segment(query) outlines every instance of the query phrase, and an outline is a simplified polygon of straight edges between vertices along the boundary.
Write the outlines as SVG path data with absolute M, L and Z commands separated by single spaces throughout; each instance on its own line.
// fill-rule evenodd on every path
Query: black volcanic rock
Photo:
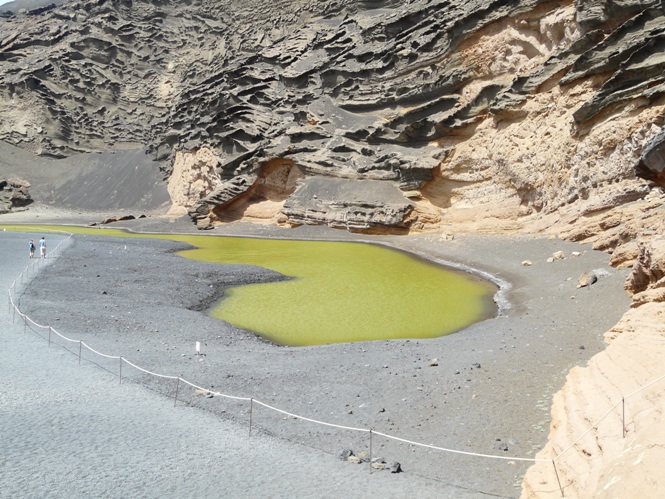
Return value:
M 645 179 L 653 181 L 664 187 L 665 187 L 665 129 L 655 137 L 642 154 L 636 168 L 638 175 Z
M 134 2 L 72 1 L 43 10 L 44 5 L 0 19 L 0 102 L 12 104 L 0 107 L 0 139 L 36 154 L 61 158 L 83 153 L 144 148 L 168 173 L 174 153 L 208 146 L 219 157 L 218 173 L 224 184 L 189 210 L 195 221 L 246 193 L 269 160 L 292 160 L 306 177 L 335 177 L 355 181 L 384 181 L 403 190 L 404 198 L 430 181 L 440 161 L 438 142 L 469 134 L 487 115 L 523 115 L 522 105 L 545 85 L 568 85 L 593 78 L 602 79 L 594 94 L 575 111 L 573 133 L 584 133 L 604 116 L 637 99 L 655 103 L 665 92 L 665 16 L 661 2 L 644 0 L 575 2 L 576 18 L 583 33 L 568 45 L 554 48 L 548 58 L 513 79 L 487 80 L 473 97 L 460 90 L 480 77 L 462 55 L 465 45 L 496 27 L 552 6 L 543 0 L 475 0 L 464 2 L 447 0 L 371 1 L 332 0 L 321 2 L 257 0 L 227 3 L 205 0 L 188 2 L 143 0 Z M 338 214 L 327 204 L 321 222 L 338 224 Z M 391 216 L 398 227 L 404 223 Z

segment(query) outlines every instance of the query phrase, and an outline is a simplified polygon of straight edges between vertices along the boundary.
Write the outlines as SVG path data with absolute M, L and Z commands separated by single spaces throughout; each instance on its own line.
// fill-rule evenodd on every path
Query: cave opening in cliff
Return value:
M 279 158 L 268 161 L 262 165 L 257 179 L 248 190 L 228 203 L 215 208 L 213 212 L 216 218 L 221 222 L 228 222 L 240 220 L 269 221 L 275 220 L 279 215 L 286 199 L 295 191 L 298 180 L 304 178 L 304 174 L 292 160 Z

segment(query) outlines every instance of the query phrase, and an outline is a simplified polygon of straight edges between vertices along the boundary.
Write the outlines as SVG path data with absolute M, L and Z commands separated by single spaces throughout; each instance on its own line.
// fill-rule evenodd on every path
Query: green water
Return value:
M 120 237 L 156 237 L 189 243 L 197 248 L 177 253 L 184 257 L 207 262 L 248 264 L 269 268 L 290 277 L 288 281 L 234 287 L 209 314 L 244 329 L 256 332 L 276 343 L 297 346 L 375 340 L 437 337 L 457 331 L 477 321 L 491 316 L 495 311 L 492 299 L 495 288 L 486 281 L 421 260 L 405 253 L 370 244 L 338 242 L 275 240 L 212 236 L 146 235 L 131 234 L 116 230 L 61 227 L 66 231 Z

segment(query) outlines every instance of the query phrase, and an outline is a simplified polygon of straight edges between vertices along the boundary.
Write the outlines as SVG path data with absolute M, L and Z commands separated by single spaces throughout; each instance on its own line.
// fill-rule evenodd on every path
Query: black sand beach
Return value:
M 496 459 L 448 453 L 374 436 L 371 455 L 402 464 L 403 476 L 417 481 L 402 490 L 396 483 L 387 495 L 398 497 L 415 491 L 424 476 L 437 497 L 518 496 L 522 475 L 529 463 L 515 458 L 532 458 L 548 437 L 550 399 L 563 383 L 568 370 L 603 349 L 602 334 L 620 318 L 630 302 L 621 285 L 626 273 L 608 267 L 608 256 L 571 242 L 521 236 L 484 236 L 458 235 L 451 241 L 425 235 L 372 237 L 371 241 L 407 250 L 437 261 L 450 261 L 486 272 L 510 284 L 506 296 L 510 305 L 504 315 L 478 323 L 458 333 L 433 340 L 401 340 L 295 348 L 276 346 L 197 311 L 225 284 L 270 279 L 271 273 L 254 267 L 222 266 L 188 261 L 171 253 L 181 244 L 155 240 L 76 236 L 62 257 L 39 273 L 39 285 L 31 284 L 20 302 L 27 315 L 110 355 L 120 356 L 147 370 L 187 380 L 210 391 L 250 398 L 303 417 L 354 428 L 369 429 L 419 443 L 511 459 Z M 336 457 L 344 449 L 369 452 L 369 433 L 344 430 L 302 421 L 254 404 L 252 412 L 253 431 L 283 445 L 298 444 L 290 453 L 305 454 L 325 468 L 343 463 L 354 477 L 359 468 Z M 250 420 L 247 402 L 197 395 L 192 387 L 179 383 L 178 403 L 206 410 L 206 416 L 245 432 Z M 368 240 L 345 232 L 308 227 L 292 230 L 246 224 L 230 224 L 211 233 L 269 237 Z M 173 400 L 177 382 L 124 367 L 124 384 L 139 382 L 154 406 L 152 390 Z M 161 232 L 195 232 L 185 222 L 150 218 L 121 223 L 134 230 Z M 590 289 L 576 289 L 578 276 L 594 268 L 603 276 Z M 117 377 L 117 360 L 104 360 L 89 353 L 83 355 Z M 321 493 L 304 494 L 329 498 L 343 490 L 340 484 L 322 485 Z M 567 258 L 548 263 L 547 258 L 560 249 Z M 195 355 L 195 342 L 201 342 L 203 356 Z M 167 407 L 169 399 L 156 397 Z M 382 470 L 379 476 L 397 476 Z M 531 267 L 520 264 L 531 259 Z
M 401 497 L 408 489 L 422 497 L 439 497 L 446 488 L 434 481 L 406 474 L 376 473 L 370 475 L 366 466 L 352 465 L 311 448 L 264 435 L 257 426 L 250 437 L 246 426 L 180 403 L 174 407 L 173 400 L 131 382 L 129 376 L 119 385 L 117 373 L 108 372 L 84 359 L 79 367 L 77 356 L 65 351 L 56 340 L 49 347 L 47 341 L 30 330 L 5 305 L 0 311 L 2 330 L 0 337 L 0 434 L 2 441 L 0 460 L 0 497 L 23 498 L 56 497 L 61 498 L 117 497 L 155 498 L 210 497 L 332 497 L 342 494 L 352 497 Z M 5 292 L 27 264 L 25 234 L 0 231 L 0 248 L 5 256 L 0 262 L 0 284 Z M 39 288 L 50 267 L 57 267 L 62 260 L 48 260 L 27 288 Z M 461 492 L 463 497 L 473 497 L 472 493 Z

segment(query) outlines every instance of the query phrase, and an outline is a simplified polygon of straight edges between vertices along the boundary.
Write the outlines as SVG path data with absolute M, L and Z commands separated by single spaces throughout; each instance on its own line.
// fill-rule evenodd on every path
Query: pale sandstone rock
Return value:
M 616 268 L 625 268 L 630 267 L 633 265 L 639 254 L 639 249 L 636 241 L 632 241 L 618 247 L 612 252 L 612 256 L 609 264 Z
M 597 282 L 598 276 L 592 271 L 583 273 L 578 280 L 577 288 L 588 287 Z
M 659 238 L 649 242 L 638 242 L 639 254 L 630 276 L 625 283 L 625 287 L 627 291 L 633 294 L 644 291 L 656 284 L 665 276 L 665 239 Z
M 665 278 L 657 279 L 665 265 L 665 245 L 657 241 L 651 245 L 641 244 L 639 257 L 628 288 L 645 290 L 634 296 L 633 306 L 605 336 L 609 346 L 590 360 L 587 367 L 571 369 L 564 387 L 554 397 L 549 442 L 537 457 L 544 459 L 556 459 L 557 472 L 565 490 L 565 497 L 579 498 L 596 497 L 655 497 L 661 494 L 663 485 L 661 469 L 665 451 L 665 432 L 662 419 L 665 408 L 663 369 L 665 353 L 661 347 L 665 340 Z M 524 478 L 522 498 L 561 497 L 558 482 L 552 462 L 539 462 L 530 468 Z M 623 414 L 625 404 L 625 439 Z
M 173 204 L 168 213 L 172 215 L 179 215 L 184 214 L 201 199 L 221 184 L 221 180 L 218 175 L 216 169 L 219 160 L 211 149 L 203 147 L 189 152 L 176 152 L 174 159 L 171 174 L 168 181 L 168 191 Z
M 631 308 L 636 308 L 647 303 L 654 302 L 661 302 L 665 301 L 665 279 L 661 279 L 654 287 L 645 291 L 638 293 L 633 296 L 633 300 L 631 304 Z

